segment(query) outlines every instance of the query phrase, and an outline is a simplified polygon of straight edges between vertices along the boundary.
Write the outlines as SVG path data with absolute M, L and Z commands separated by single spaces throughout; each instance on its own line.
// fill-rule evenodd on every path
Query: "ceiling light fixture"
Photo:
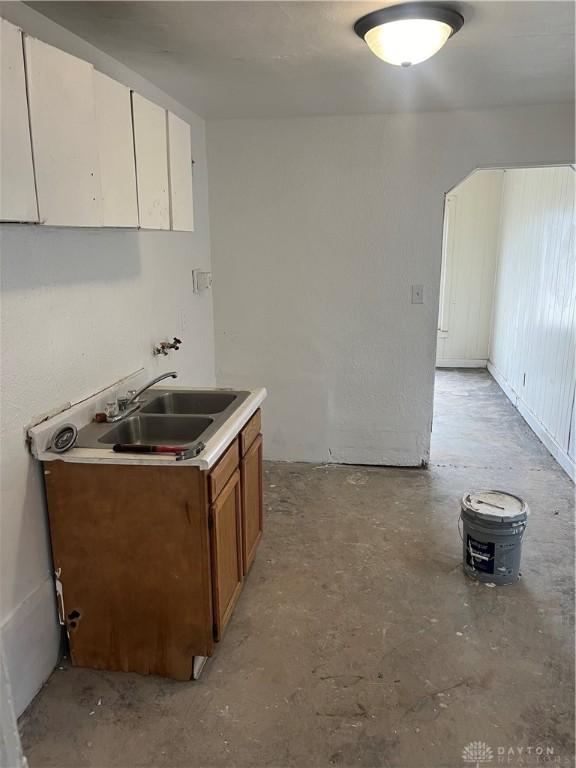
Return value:
M 458 12 L 445 7 L 425 2 L 417 2 L 391 6 L 365 15 L 354 24 L 354 32 L 363 39 L 374 54 L 390 64 L 407 67 L 424 61 L 439 51 L 451 36 L 460 30 L 464 23 L 464 19 Z

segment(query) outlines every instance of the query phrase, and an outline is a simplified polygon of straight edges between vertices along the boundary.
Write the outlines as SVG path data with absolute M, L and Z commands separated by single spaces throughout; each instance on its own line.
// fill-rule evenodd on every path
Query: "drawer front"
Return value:
M 258 409 L 245 426 L 240 433 L 240 441 L 241 455 L 244 456 L 256 438 L 260 434 L 261 428 L 261 411 Z
M 238 439 L 234 440 L 220 459 L 215 467 L 211 471 L 209 475 L 209 484 L 211 500 L 214 501 L 223 489 L 229 479 L 238 467 L 239 463 L 239 454 Z

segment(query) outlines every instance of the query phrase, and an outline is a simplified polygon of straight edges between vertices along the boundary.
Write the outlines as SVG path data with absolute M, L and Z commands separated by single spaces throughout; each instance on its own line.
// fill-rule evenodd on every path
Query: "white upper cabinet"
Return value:
M 47 225 L 76 226 L 101 226 L 101 197 L 93 82 L 93 67 L 88 63 L 38 40 L 24 36 L 30 107 L 30 116 L 40 220 Z
M 38 215 L 27 102 L 22 35 L 21 30 L 0 18 L 0 93 L 1 97 L 0 152 L 0 220 L 6 221 L 29 222 L 38 222 Z
M 172 230 L 194 231 L 193 200 L 192 173 L 191 138 L 190 125 L 172 113 L 168 111 L 168 136 L 171 226 Z
M 137 178 L 139 221 L 140 228 L 165 230 L 170 228 L 167 137 L 166 111 L 133 91 L 132 96 L 134 139 Z
M 144 229 L 194 231 L 192 178 L 191 129 L 186 122 L 93 68 L 91 64 L 41 41 L 23 34 L 17 27 L 0 18 L 1 151 L 0 174 L 0 221 L 37 222 L 53 226 L 88 227 L 140 227 Z
M 94 71 L 94 84 L 96 119 L 101 187 L 101 222 L 103 226 L 118 227 L 138 227 L 138 214 L 130 92 L 128 88 L 100 72 Z

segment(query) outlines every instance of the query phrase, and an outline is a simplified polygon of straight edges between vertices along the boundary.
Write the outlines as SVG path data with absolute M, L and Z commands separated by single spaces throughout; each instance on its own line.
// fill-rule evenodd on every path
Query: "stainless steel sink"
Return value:
M 108 431 L 97 440 L 101 443 L 110 444 L 121 443 L 125 444 L 164 445 L 184 445 L 192 442 L 202 435 L 213 422 L 212 418 L 194 416 L 168 417 L 164 418 L 157 416 L 132 416 L 118 423 L 115 427 Z
M 250 391 L 168 389 L 156 388 L 145 392 L 142 397 L 142 403 L 135 414 L 125 417 L 113 425 L 109 423 L 91 423 L 79 430 L 76 446 L 80 448 L 104 448 L 118 443 L 138 445 L 179 445 L 190 446 L 201 441 L 205 444 L 211 438 L 249 396 Z
M 148 414 L 220 414 L 239 398 L 237 393 L 202 391 L 173 391 L 155 398 L 141 409 L 141 413 Z

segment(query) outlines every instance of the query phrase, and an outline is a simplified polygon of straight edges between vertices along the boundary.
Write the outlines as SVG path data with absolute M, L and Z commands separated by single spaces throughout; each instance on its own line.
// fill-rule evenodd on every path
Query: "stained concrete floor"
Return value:
M 477 765 L 541 765 L 540 748 L 555 765 L 573 765 L 574 623 L 574 491 L 572 485 L 486 372 L 439 372 L 431 464 L 428 470 L 268 463 L 265 472 L 266 534 L 229 629 L 199 682 L 189 683 L 64 667 L 57 669 L 20 722 L 30 767 L 188 766 L 279 767 L 343 766 L 433 768 L 474 765 L 463 761 L 462 750 L 471 741 L 485 741 L 495 756 Z M 514 586 L 490 588 L 467 579 L 462 572 L 457 521 L 461 494 L 472 487 L 501 487 L 524 496 L 533 510 L 524 544 L 522 580 Z

